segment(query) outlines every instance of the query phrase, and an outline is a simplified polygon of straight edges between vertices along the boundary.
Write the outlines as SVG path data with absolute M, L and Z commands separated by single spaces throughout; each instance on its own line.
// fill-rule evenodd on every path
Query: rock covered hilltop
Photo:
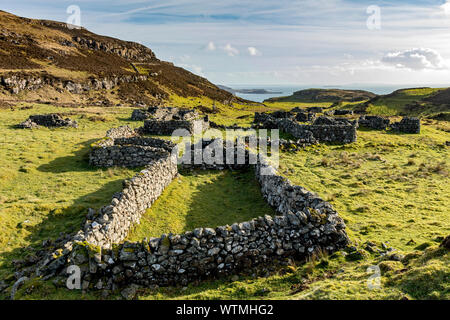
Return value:
M 204 78 L 195 75 L 168 62 L 159 60 L 152 50 L 140 44 L 95 34 L 85 29 L 68 29 L 65 23 L 51 21 L 22 18 L 0 10 L 0 96 L 1 100 L 38 102 L 65 103 L 72 102 L 92 105 L 137 104 L 154 104 L 166 100 L 173 94 L 183 97 L 198 97 L 203 96 L 226 104 L 240 99 L 228 92 L 217 87 Z

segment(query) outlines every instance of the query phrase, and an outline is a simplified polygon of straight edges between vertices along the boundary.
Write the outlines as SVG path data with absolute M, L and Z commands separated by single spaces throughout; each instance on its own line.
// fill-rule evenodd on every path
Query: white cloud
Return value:
M 230 56 L 235 56 L 239 54 L 239 53 L 238 49 L 235 48 L 231 46 L 232 45 L 228 43 L 228 44 L 225 45 L 225 47 L 223 47 L 223 50 Z
M 398 68 L 406 68 L 415 70 L 430 69 L 440 69 L 444 68 L 444 61 L 440 54 L 435 50 L 428 48 L 415 48 L 402 51 L 395 52 L 391 52 L 385 55 L 381 60 L 385 64 L 393 65 Z
M 204 77 L 205 75 L 201 66 L 190 64 L 178 63 L 180 64 L 176 64 L 177 66 L 185 69 L 197 75 Z
M 254 47 L 248 47 L 247 49 L 250 55 L 253 56 L 260 56 L 262 55 L 260 51 Z
M 447 0 L 445 4 L 444 2 L 443 6 L 442 4 L 441 7 L 444 11 L 446 15 L 450 16 L 450 0 Z
M 215 46 L 214 42 L 211 41 L 207 44 L 206 49 L 206 50 L 210 51 L 214 51 L 216 50 L 216 46 Z

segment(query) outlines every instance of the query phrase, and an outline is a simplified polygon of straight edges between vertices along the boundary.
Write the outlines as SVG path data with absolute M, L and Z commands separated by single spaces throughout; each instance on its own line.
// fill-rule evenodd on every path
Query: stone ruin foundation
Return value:
M 144 120 L 143 133 L 159 135 L 171 135 L 175 129 L 186 129 L 191 135 L 196 127 L 200 128 L 201 132 L 209 128 L 209 121 L 207 116 L 203 118 L 194 110 L 181 109 L 173 107 L 160 108 L 158 107 L 150 107 L 145 110 L 138 109 L 133 111 L 132 116 L 132 120 L 140 121 Z
M 25 121 L 16 126 L 19 128 L 27 129 L 31 129 L 38 128 L 39 126 L 52 127 L 72 127 L 77 128 L 78 126 L 77 122 L 68 118 L 65 119 L 58 114 L 45 114 L 43 115 L 32 115 Z
M 421 129 L 420 119 L 415 117 L 403 117 L 401 121 L 400 122 L 392 123 L 390 127 L 391 127 L 392 130 L 404 133 L 415 134 L 419 134 Z
M 359 118 L 358 122 L 360 126 L 373 129 L 376 130 L 385 130 L 388 126 L 389 128 L 390 120 L 388 119 L 380 116 L 376 116 L 364 115 Z
M 349 241 L 345 231 L 345 224 L 330 204 L 308 190 L 293 184 L 287 179 L 279 175 L 263 156 L 253 154 L 247 149 L 236 150 L 238 144 L 217 140 L 200 142 L 202 153 L 213 158 L 215 146 L 223 144 L 225 151 L 244 152 L 246 157 L 240 168 L 253 166 L 264 198 L 278 212 L 277 216 L 267 216 L 214 228 L 200 228 L 177 235 L 165 234 L 158 238 L 144 239 L 140 242 L 123 242 L 132 226 L 137 224 L 144 213 L 178 174 L 176 156 L 167 154 L 152 159 L 141 172 L 123 183 L 123 189 L 114 195 L 111 202 L 97 211 L 89 210 L 84 227 L 57 250 L 40 262 L 36 273 L 46 279 L 57 276 L 67 279 L 67 268 L 72 265 L 80 266 L 83 289 L 114 290 L 131 285 L 152 286 L 183 285 L 206 278 L 212 278 L 238 273 L 243 270 L 287 258 L 303 259 L 318 251 L 334 252 L 346 246 Z M 124 147 L 118 142 L 125 138 L 131 146 L 134 141 L 139 148 L 145 144 L 130 128 L 122 127 L 108 131 L 106 140 L 113 139 L 113 145 L 95 146 L 91 152 L 96 153 L 98 148 Z M 211 169 L 221 170 L 227 167 L 214 162 L 201 163 Z M 159 148 L 169 151 L 173 146 L 160 141 Z M 125 166 L 134 164 L 126 161 L 120 163 Z M 152 147 L 156 148 L 156 141 L 151 141 Z M 102 163 L 107 163 L 106 156 Z M 253 165 L 250 159 L 256 160 Z
M 339 143 L 351 143 L 356 141 L 357 137 L 356 129 L 357 127 L 357 122 L 344 119 L 336 119 L 324 117 L 319 117 L 311 124 L 300 124 L 291 118 L 274 118 L 271 114 L 263 113 L 255 113 L 254 126 L 256 128 L 273 129 L 279 129 L 284 132 L 290 134 L 296 138 L 309 140 L 313 143 L 313 141 Z

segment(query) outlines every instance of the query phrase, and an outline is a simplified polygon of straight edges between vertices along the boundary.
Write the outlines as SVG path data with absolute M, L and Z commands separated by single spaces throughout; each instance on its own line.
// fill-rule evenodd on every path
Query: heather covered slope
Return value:
M 51 21 L 22 18 L 0 10 L 0 99 L 16 101 L 23 100 L 31 101 L 72 102 L 91 105 L 100 103 L 104 105 L 120 104 L 152 103 L 164 101 L 170 101 L 172 97 L 204 97 L 226 104 L 240 99 L 225 91 L 220 89 L 205 79 L 157 58 L 152 50 L 140 44 L 97 35 L 85 29 L 69 29 L 65 23 Z

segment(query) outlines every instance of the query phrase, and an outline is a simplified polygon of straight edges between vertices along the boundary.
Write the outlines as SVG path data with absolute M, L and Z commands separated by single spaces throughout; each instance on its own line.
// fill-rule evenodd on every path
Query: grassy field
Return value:
M 139 241 L 146 237 L 158 237 L 165 233 L 179 234 L 200 227 L 215 227 L 241 221 L 246 221 L 256 217 L 276 214 L 263 198 L 253 170 L 243 172 L 237 171 L 211 171 L 195 170 L 181 173 L 164 192 L 142 218 L 140 224 L 129 234 L 128 241 Z
M 139 299 L 401 299 L 450 299 L 450 262 L 448 251 L 437 246 L 450 231 L 449 151 L 445 144 L 450 138 L 448 122 L 425 121 L 420 136 L 373 131 L 358 131 L 358 142 L 350 145 L 319 145 L 294 153 L 282 153 L 280 172 L 296 183 L 316 192 L 331 203 L 345 220 L 348 233 L 357 252 L 340 252 L 330 256 L 313 257 L 305 264 L 293 261 L 287 265 L 270 267 L 265 274 L 242 274 L 238 280 L 224 279 L 178 287 L 140 290 Z M 89 207 L 97 208 L 109 202 L 113 193 L 119 190 L 123 179 L 131 177 L 138 169 L 96 169 L 88 167 L 87 158 L 90 143 L 104 136 L 106 129 L 125 124 L 137 127 L 142 123 L 128 121 L 132 110 L 121 108 L 61 108 L 45 105 L 33 105 L 33 109 L 26 109 L 22 106 L 0 110 L 0 136 L 2 156 L 0 164 L 0 281 L 13 282 L 12 261 L 28 254 L 23 248 L 29 245 L 40 247 L 43 240 L 58 237 L 61 232 L 72 232 L 78 230 Z M 130 239 L 136 240 L 166 232 L 181 232 L 199 225 L 220 225 L 272 212 L 261 198 L 251 173 L 195 172 L 185 172 L 174 181 L 130 235 Z M 50 281 L 33 280 L 24 285 L 17 294 L 18 299 L 100 299 L 102 294 L 96 292 L 84 293 L 58 288 Z M 78 129 L 56 129 L 20 130 L 12 127 L 32 113 L 64 112 L 81 124 Z M 254 109 L 261 106 L 237 106 L 227 109 L 213 116 L 221 123 L 230 124 L 237 122 L 248 125 Z M 367 268 L 377 264 L 381 270 L 381 289 L 371 290 L 367 287 L 368 273 Z M 396 249 L 385 256 L 386 248 Z M 401 263 L 394 255 L 404 256 Z M 117 294 L 107 298 L 116 299 Z

